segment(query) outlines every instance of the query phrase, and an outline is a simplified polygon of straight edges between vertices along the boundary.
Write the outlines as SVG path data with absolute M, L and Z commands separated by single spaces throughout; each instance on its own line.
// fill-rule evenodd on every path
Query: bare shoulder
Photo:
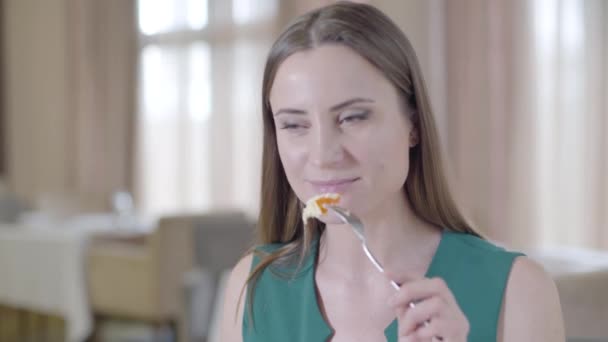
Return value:
M 513 264 L 503 299 L 503 304 L 499 322 L 498 341 L 506 342 L 523 341 L 565 341 L 564 325 L 557 288 L 552 278 L 539 264 L 526 257 L 517 257 Z
M 225 342 L 242 342 L 242 325 L 243 313 L 246 291 L 246 282 L 249 275 L 253 258 L 253 254 L 248 254 L 240 260 L 232 270 L 224 295 L 224 303 L 220 328 L 220 341 Z

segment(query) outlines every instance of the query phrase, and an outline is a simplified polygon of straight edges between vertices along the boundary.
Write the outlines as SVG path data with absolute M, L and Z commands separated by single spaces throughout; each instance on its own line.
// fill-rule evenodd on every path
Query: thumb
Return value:
M 384 275 L 387 279 L 389 281 L 393 281 L 400 287 L 404 284 L 413 281 L 420 279 L 418 277 L 406 274 L 403 274 L 399 275 L 393 272 L 386 270 L 385 269 Z

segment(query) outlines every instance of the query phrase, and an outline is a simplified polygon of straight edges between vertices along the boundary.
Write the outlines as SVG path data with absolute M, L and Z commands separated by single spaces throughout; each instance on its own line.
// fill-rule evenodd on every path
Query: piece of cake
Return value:
M 302 218 L 305 226 L 309 218 L 318 218 L 322 215 L 327 213 L 328 209 L 324 206 L 338 204 L 340 200 L 340 195 L 335 193 L 327 193 L 319 195 L 313 197 L 307 201 L 302 214 Z

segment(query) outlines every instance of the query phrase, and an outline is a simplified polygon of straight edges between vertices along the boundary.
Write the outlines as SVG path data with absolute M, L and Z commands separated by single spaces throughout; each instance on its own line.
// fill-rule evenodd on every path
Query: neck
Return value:
M 423 276 L 434 254 L 440 239 L 440 229 L 419 218 L 414 212 L 406 196 L 398 196 L 401 200 L 391 200 L 381 204 L 377 209 L 360 218 L 365 226 L 365 237 L 369 249 L 384 268 L 398 282 L 402 282 L 410 278 L 418 278 Z M 349 225 L 344 224 L 328 224 L 321 238 L 319 257 L 319 266 L 343 275 L 351 280 L 362 281 L 370 275 L 377 275 L 378 272 L 367 258 L 362 249 L 360 242 Z

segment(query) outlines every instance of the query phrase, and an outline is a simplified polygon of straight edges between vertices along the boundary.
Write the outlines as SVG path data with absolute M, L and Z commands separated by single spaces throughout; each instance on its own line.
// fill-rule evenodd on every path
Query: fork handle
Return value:
M 365 242 L 363 242 L 362 245 L 363 249 L 365 253 L 368 258 L 377 269 L 379 271 L 382 273 L 385 273 L 384 269 L 369 250 Z M 393 288 L 398 291 L 400 287 L 394 280 L 390 280 L 390 283 Z M 415 308 L 416 307 L 416 303 L 415 302 L 411 302 L 407 305 L 411 308 Z M 426 320 L 428 321 L 424 321 L 423 325 L 427 327 L 430 323 L 430 320 Z M 443 341 L 443 338 L 437 337 L 437 340 L 442 341 Z
M 365 242 L 362 242 L 362 247 L 366 255 L 375 267 L 376 269 L 382 273 L 385 273 L 384 269 L 370 251 L 367 246 Z M 396 290 L 400 290 L 400 287 L 395 281 L 391 280 L 390 281 L 391 286 Z
M 395 281 L 391 280 L 390 279 L 390 283 L 392 287 L 396 290 L 399 290 L 400 288 L 400 287 Z M 412 309 L 415 308 L 418 302 L 411 302 L 407 305 Z M 423 322 L 424 327 L 425 326 L 427 326 L 430 324 L 430 320 L 427 320 Z M 438 337 L 435 338 L 439 341 L 443 341 L 443 339 Z M 432 340 L 435 341 L 435 339 Z

